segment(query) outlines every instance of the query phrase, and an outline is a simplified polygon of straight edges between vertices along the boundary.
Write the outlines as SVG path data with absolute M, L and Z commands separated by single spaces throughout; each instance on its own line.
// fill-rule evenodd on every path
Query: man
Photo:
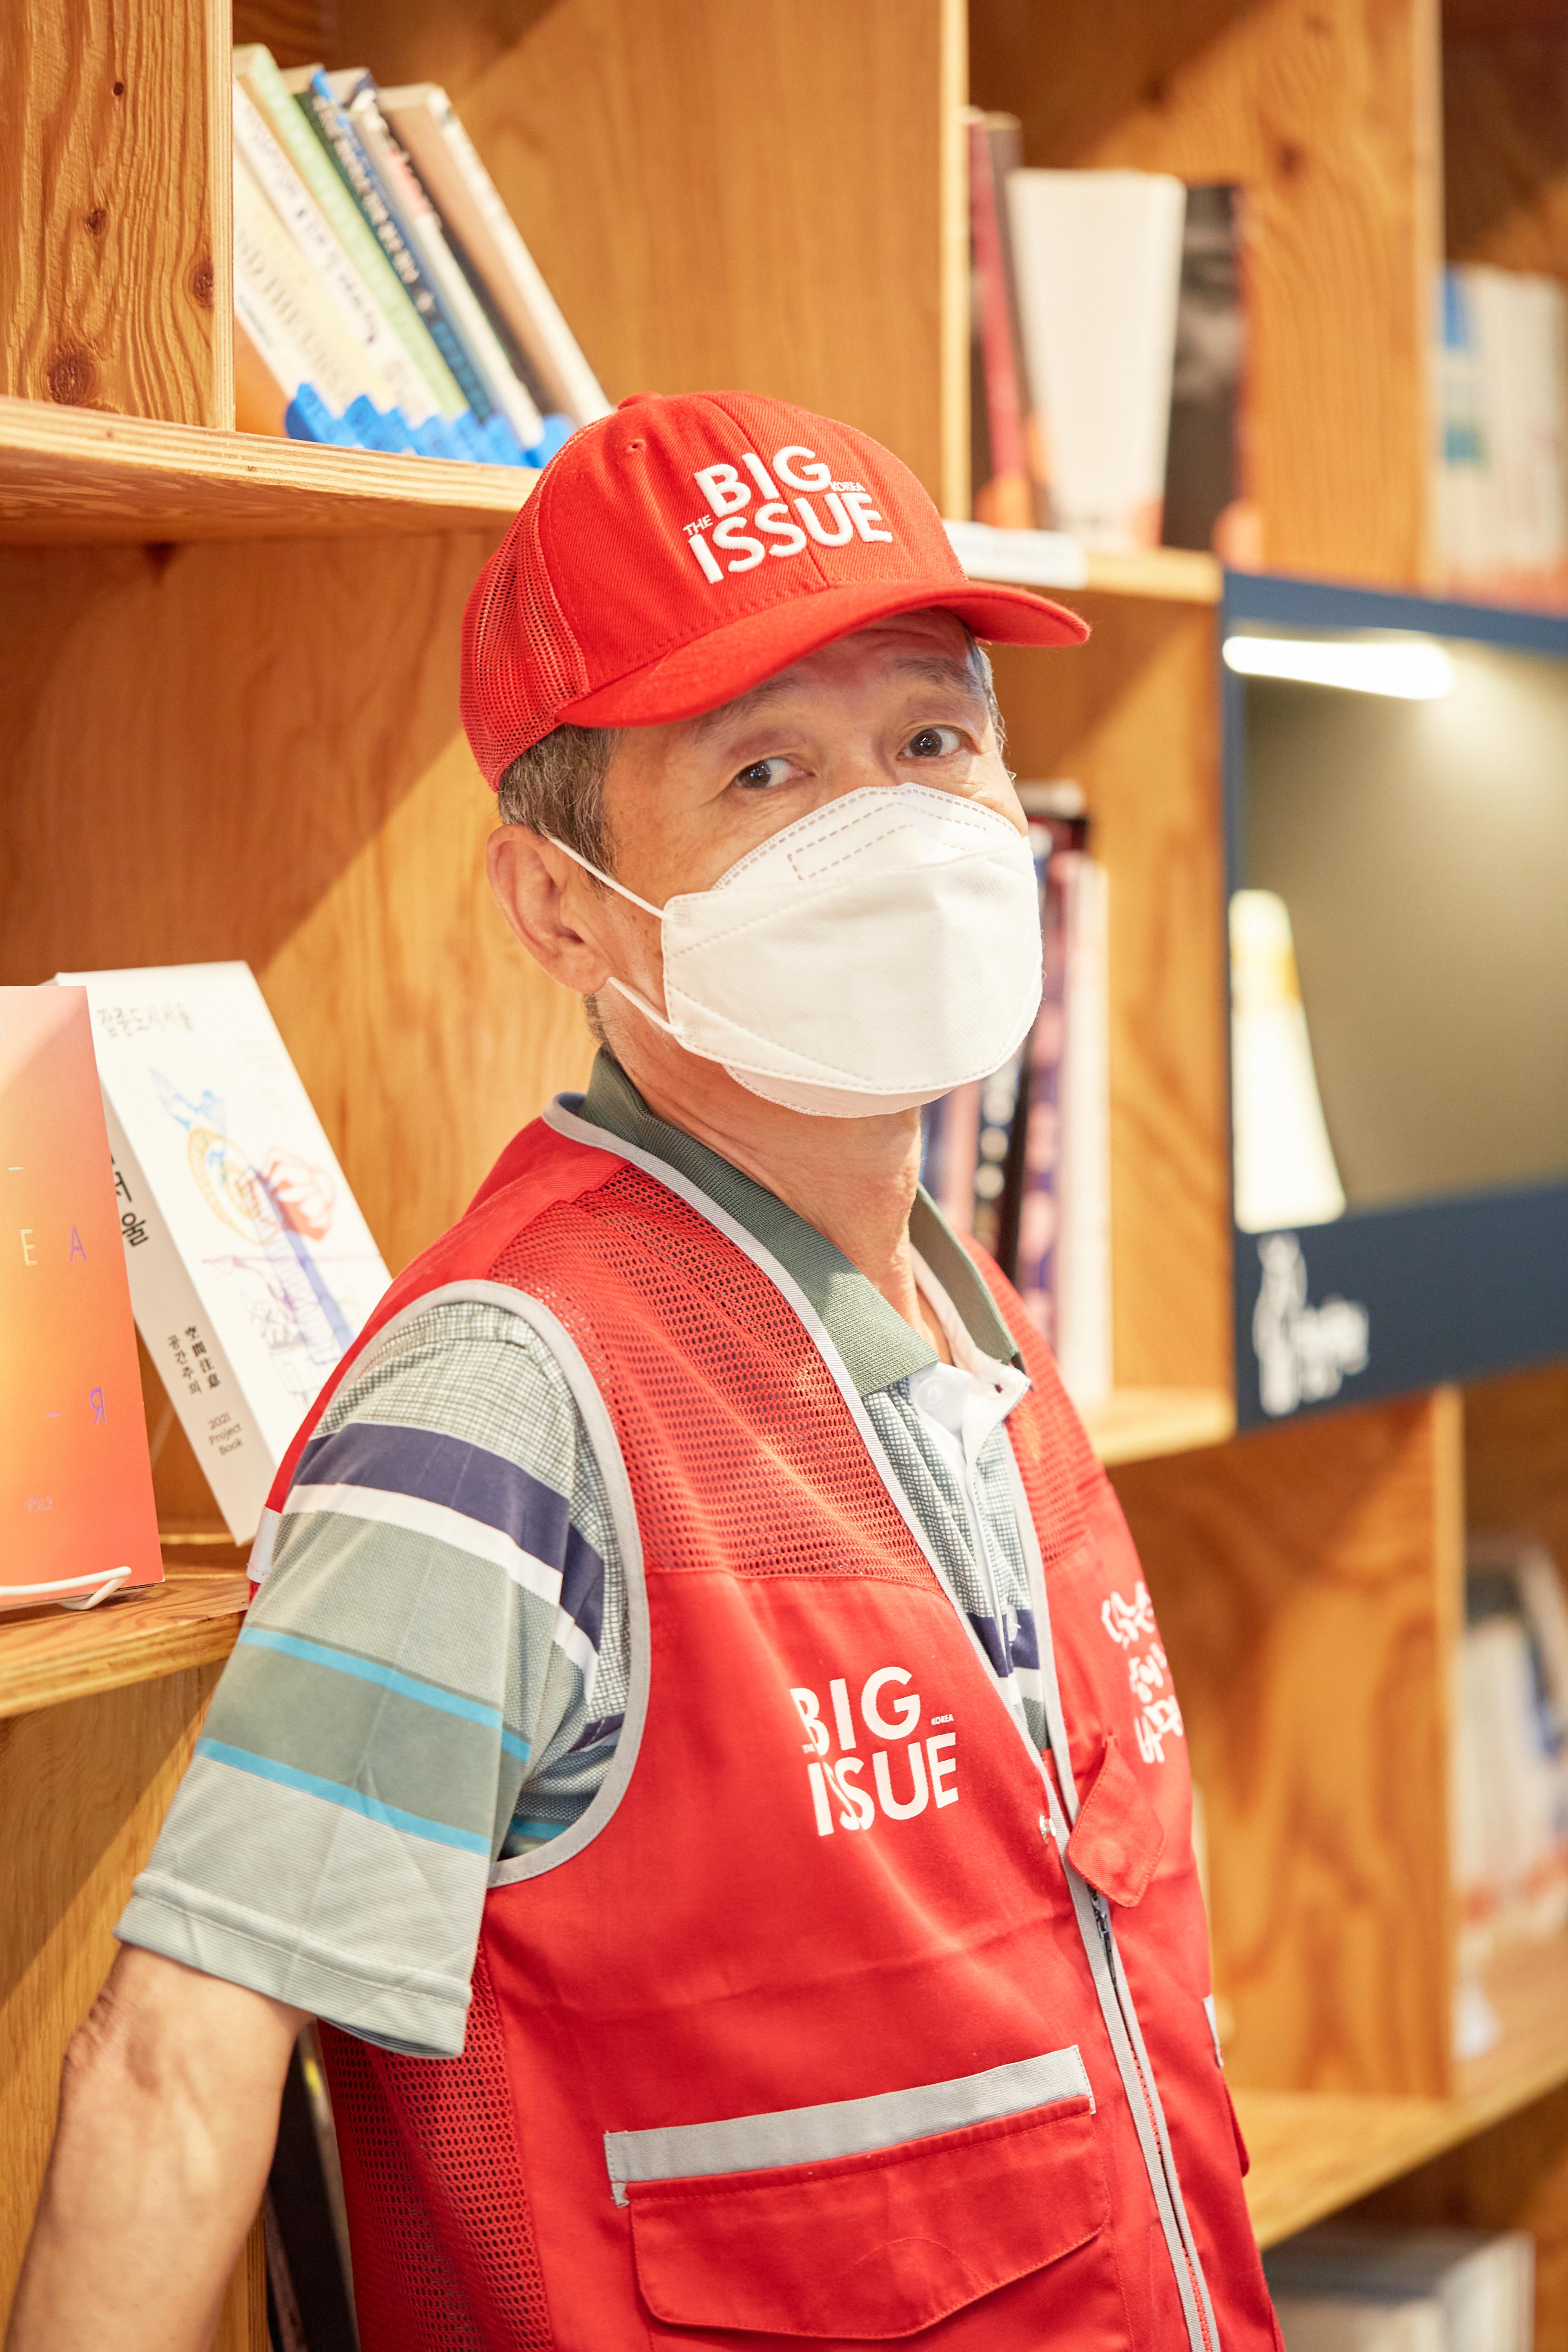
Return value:
M 14 2323 L 13 2350 L 200 2344 L 263 2185 L 289 2049 L 306 2015 L 324 2021 L 365 2352 L 913 2342 L 933 2347 L 1267 2347 L 1277 2341 L 1247 2216 L 1212 2017 L 1181 1739 L 1137 1738 L 1164 1662 L 1124 1523 L 1016 1297 L 918 1194 L 919 1106 L 1017 1050 L 1039 1001 L 1036 883 L 978 635 L 1064 646 L 1083 624 L 1025 591 L 971 587 L 913 478 L 864 436 L 778 403 L 728 394 L 632 401 L 567 445 L 479 583 L 464 630 L 463 717 L 502 817 L 489 859 L 502 911 L 546 972 L 584 995 L 604 1047 L 585 1097 L 564 1097 L 511 1145 L 463 1221 L 397 1281 L 283 1465 L 252 1562 L 261 1589 L 121 1936 L 126 1948 L 68 2063 L 59 2133 Z

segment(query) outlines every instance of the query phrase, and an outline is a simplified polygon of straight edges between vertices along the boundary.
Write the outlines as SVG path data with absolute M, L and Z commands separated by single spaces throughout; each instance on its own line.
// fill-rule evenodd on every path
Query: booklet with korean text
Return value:
M 0 987 L 0 1607 L 89 1604 L 121 1589 L 160 1581 L 163 1574 L 142 1392 L 114 1178 L 95 1066 L 87 999 L 79 988 Z
M 137 1324 L 233 1538 L 245 1542 L 254 1534 L 274 1472 L 306 1411 L 385 1290 L 389 1276 L 248 966 L 236 962 L 59 975 L 87 990 L 114 1169 L 125 1210 L 125 1258 Z

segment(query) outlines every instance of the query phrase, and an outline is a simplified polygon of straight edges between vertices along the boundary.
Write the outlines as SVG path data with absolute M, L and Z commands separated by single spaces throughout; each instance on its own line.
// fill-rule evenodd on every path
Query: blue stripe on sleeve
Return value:
M 526 1760 L 531 1751 L 527 1745 L 504 1729 L 500 1710 L 360 1655 L 274 1630 L 247 1624 L 239 1634 L 240 1644 L 268 1649 L 382 1686 L 432 1708 L 502 1732 L 502 1746 Z
M 567 1497 L 500 1454 L 451 1435 L 402 1424 L 353 1421 L 331 1434 L 313 1439 L 303 1451 L 294 1481 L 295 1486 L 350 1486 L 415 1497 L 441 1506 L 503 1534 L 524 1550 L 559 1570 L 563 1580 L 560 1607 L 597 1650 L 603 1627 L 605 1570 L 599 1553 L 572 1523 Z
M 388 1806 L 354 1789 L 203 1736 L 196 1743 L 195 1753 L 283 1787 L 311 1795 L 401 1832 L 489 1858 L 491 1851 L 490 1838 Z

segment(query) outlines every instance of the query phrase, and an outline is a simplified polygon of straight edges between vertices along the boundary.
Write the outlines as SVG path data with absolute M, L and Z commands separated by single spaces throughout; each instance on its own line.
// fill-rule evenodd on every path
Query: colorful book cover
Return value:
M 79 1607 L 115 1591 L 161 1581 L 163 1570 L 121 1227 L 130 1212 L 117 1200 L 85 994 L 80 989 L 0 987 L 0 1608 L 57 1602 Z
M 87 988 L 111 1150 L 123 1192 L 146 1229 L 146 1243 L 125 1252 L 137 1324 L 236 1541 L 253 1536 L 273 1475 L 304 1413 L 385 1290 L 389 1276 L 248 967 L 236 962 L 60 976 Z

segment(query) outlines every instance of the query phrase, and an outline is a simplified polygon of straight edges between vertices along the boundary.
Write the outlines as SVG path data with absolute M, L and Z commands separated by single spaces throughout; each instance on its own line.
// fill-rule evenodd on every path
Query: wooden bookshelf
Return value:
M 0 744 L 0 980 L 28 982 L 61 968 L 241 956 L 251 963 L 388 1262 L 402 1265 L 458 1213 L 511 1131 L 590 1066 L 580 1007 L 537 976 L 488 904 L 479 864 L 490 814 L 456 720 L 458 625 L 473 574 L 531 484 L 516 471 L 250 439 L 231 431 L 228 42 L 268 40 L 282 64 L 364 62 L 384 80 L 442 79 L 611 395 L 743 384 L 847 417 L 895 447 L 952 516 L 966 512 L 968 302 L 961 101 L 1016 111 L 1033 164 L 1141 166 L 1245 183 L 1255 201 L 1252 463 L 1270 565 L 1347 581 L 1418 586 L 1428 564 L 1426 321 L 1447 136 L 1455 252 L 1568 274 L 1560 147 L 1536 104 L 1568 55 L 1552 11 L 1450 7 L 1447 100 L 1436 0 L 1116 3 L 928 0 L 690 0 L 679 10 L 599 0 L 497 10 L 479 0 L 127 0 L 111 20 L 82 0 L 17 0 L 16 141 L 0 173 L 0 625 L 20 691 Z M 1215 563 L 1205 555 L 1086 556 L 1071 590 L 1095 631 L 1081 655 L 1000 649 L 996 667 L 1016 772 L 1081 780 L 1110 881 L 1114 1395 L 1091 1420 L 1145 1559 L 1207 1804 L 1216 1985 L 1235 2026 L 1226 2063 L 1254 2158 L 1252 2212 L 1266 2241 L 1367 2194 L 1451 2218 L 1526 2216 L 1542 2242 L 1542 2343 L 1568 2339 L 1568 2040 L 1556 1952 L 1498 1976 L 1506 2034 L 1479 2072 L 1452 2063 L 1453 1913 L 1445 1797 L 1464 1511 L 1568 1545 L 1568 1372 L 1538 1372 L 1235 1438 Z M 18 2186 L 0 2231 L 3 2307 L 45 2151 L 60 2053 L 102 1977 L 114 1917 L 153 1837 L 238 1624 L 239 1567 L 186 1542 L 163 1589 L 82 1616 L 0 1622 L 0 1791 L 19 1888 L 5 1912 L 1 2133 Z M 220 2352 L 263 2352 L 254 2245 L 219 2330 Z M 165 1517 L 197 1507 L 173 1442 L 156 1473 Z
M 54 1609 L 9 1612 L 0 1620 L 0 1718 L 87 1698 L 130 1685 L 224 1662 L 235 1643 L 249 1586 L 243 1569 L 190 1570 L 172 1569 L 163 1584 L 104 1601 L 90 1611 L 67 1613 Z

